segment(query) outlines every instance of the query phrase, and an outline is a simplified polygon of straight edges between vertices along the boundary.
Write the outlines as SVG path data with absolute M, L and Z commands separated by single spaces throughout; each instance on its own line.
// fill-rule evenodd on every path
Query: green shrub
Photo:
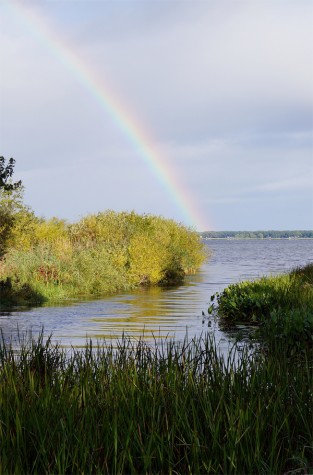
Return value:
M 12 284 L 12 280 L 8 277 L 5 279 L 0 281 L 0 307 L 6 307 L 17 304 L 22 305 L 27 305 L 31 302 L 38 304 L 44 303 L 46 299 L 42 295 L 41 293 L 37 291 L 28 284 L 26 283 L 21 283 L 17 278 Z
M 303 345 L 312 345 L 313 323 L 313 263 L 304 267 L 293 270 L 289 274 L 272 277 L 264 277 L 252 282 L 242 282 L 231 285 L 215 296 L 218 306 L 217 310 L 223 322 L 236 323 L 254 323 L 261 324 L 257 334 L 265 339 L 272 348 L 280 343 L 280 348 L 290 349 L 303 347 Z

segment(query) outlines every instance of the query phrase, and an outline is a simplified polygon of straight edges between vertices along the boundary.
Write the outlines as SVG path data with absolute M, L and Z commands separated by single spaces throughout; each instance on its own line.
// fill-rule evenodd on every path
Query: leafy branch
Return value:
M 5 159 L 2 155 L 0 158 L 0 190 L 6 191 L 10 191 L 15 190 L 21 187 L 22 183 L 21 181 L 15 182 L 16 183 L 11 183 L 11 178 L 14 172 L 15 160 L 12 158 L 9 159 L 7 165 Z

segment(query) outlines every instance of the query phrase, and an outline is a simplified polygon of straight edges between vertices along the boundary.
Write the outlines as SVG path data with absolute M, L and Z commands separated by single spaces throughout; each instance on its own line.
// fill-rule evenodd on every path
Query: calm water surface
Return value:
M 0 323 L 5 339 L 17 335 L 17 329 L 22 333 L 31 331 L 35 336 L 43 327 L 45 334 L 53 333 L 53 338 L 65 346 L 84 346 L 87 337 L 97 340 L 104 338 L 108 340 L 120 338 L 123 333 L 138 338 L 143 336 L 147 340 L 166 336 L 179 340 L 184 338 L 187 332 L 189 337 L 197 336 L 204 332 L 214 332 L 216 337 L 222 344 L 228 342 L 230 337 L 222 332 L 217 323 L 202 317 L 202 310 L 206 312 L 212 294 L 221 290 L 231 283 L 254 278 L 264 275 L 281 273 L 297 266 L 313 262 L 313 240 L 210 240 L 205 243 L 212 250 L 212 256 L 197 274 L 187 278 L 184 285 L 172 288 L 159 288 L 143 289 L 133 292 L 100 298 L 96 300 L 72 300 L 57 306 L 44 306 L 26 310 L 18 309 L 8 312 L 0 312 Z

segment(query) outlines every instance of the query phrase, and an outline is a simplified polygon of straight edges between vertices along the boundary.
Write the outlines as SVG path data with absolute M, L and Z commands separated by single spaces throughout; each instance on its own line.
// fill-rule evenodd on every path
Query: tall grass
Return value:
M 284 349 L 298 350 L 306 345 L 313 346 L 313 263 L 301 268 L 296 269 L 287 274 L 262 278 L 251 282 L 247 281 L 231 285 L 222 292 L 212 297 L 216 299 L 218 306 L 217 310 L 224 323 L 254 323 L 259 324 L 258 334 L 272 346 L 279 346 Z
M 0 473 L 170 473 L 174 474 L 197 473 L 229 474 L 236 473 L 307 473 L 313 468 L 312 437 L 313 398 L 312 381 L 312 353 L 306 352 L 299 361 L 283 357 L 279 359 L 255 355 L 251 358 L 246 351 L 236 355 L 234 348 L 227 357 L 222 357 L 214 340 L 209 337 L 178 343 L 167 341 L 155 348 L 150 347 L 142 341 L 122 339 L 115 348 L 89 342 L 83 352 L 73 350 L 70 354 L 42 336 L 36 341 L 24 341 L 18 351 L 3 342 L 0 346 Z
M 11 290 L 11 300 L 18 300 L 21 290 L 26 285 L 34 291 L 27 294 L 29 301 L 33 303 L 35 295 L 40 295 L 45 299 L 58 299 L 73 296 L 102 294 L 129 289 L 141 285 L 169 284 L 181 282 L 185 274 L 195 272 L 207 256 L 197 234 L 192 230 L 182 225 L 160 217 L 147 215 L 140 216 L 135 213 L 118 213 L 109 211 L 96 215 L 87 216 L 77 223 L 69 224 L 61 220 L 53 219 L 49 221 L 34 219 L 31 226 L 15 229 L 11 233 L 11 239 L 6 243 L 7 247 L 6 253 L 0 263 L 0 281 L 5 282 L 9 279 L 8 285 L 4 287 L 2 294 L 0 285 L 0 305 L 6 296 L 7 301 Z

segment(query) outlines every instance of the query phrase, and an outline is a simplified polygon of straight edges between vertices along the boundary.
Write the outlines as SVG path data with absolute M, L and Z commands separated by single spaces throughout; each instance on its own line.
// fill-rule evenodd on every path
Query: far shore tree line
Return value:
M 265 231 L 209 231 L 198 233 L 202 239 L 313 239 L 313 230 L 281 230 L 283 231 L 271 230 Z

